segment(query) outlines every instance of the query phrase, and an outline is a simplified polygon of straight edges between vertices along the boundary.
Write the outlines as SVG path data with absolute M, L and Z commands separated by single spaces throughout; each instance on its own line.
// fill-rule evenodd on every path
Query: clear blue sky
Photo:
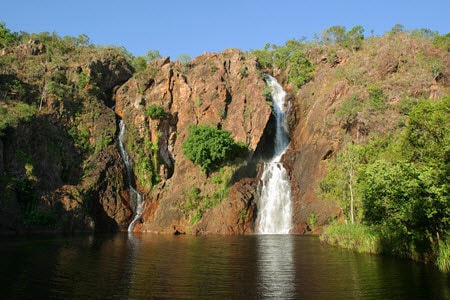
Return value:
M 162 56 L 170 56 L 174 60 L 181 54 L 188 54 L 193 58 L 205 52 L 219 52 L 229 48 L 239 48 L 243 50 L 262 49 L 266 43 L 282 45 L 288 40 L 305 37 L 311 40 L 313 36 L 334 25 L 345 26 L 348 30 L 357 25 L 362 25 L 366 30 L 366 35 L 370 35 L 372 29 L 375 35 L 380 35 L 391 29 L 396 24 L 401 24 L 406 29 L 414 29 L 427 28 L 445 34 L 450 32 L 450 0 L 444 0 L 388 0 L 368 1 L 343 0 L 339 1 L 321 0 L 221 0 L 171 0 L 167 1 L 137 0 L 120 1 L 116 0 L 28 0 L 4 0 L 0 7 L 0 19 L 13 31 L 23 31 L 31 33 L 48 32 L 55 32 L 61 36 L 87 34 L 94 44 L 123 46 L 134 55 L 145 55 L 148 50 L 158 50 Z

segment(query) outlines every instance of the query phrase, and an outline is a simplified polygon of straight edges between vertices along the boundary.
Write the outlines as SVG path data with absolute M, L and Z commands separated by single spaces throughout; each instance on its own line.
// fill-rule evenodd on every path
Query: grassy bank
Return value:
M 432 262 L 443 272 L 450 273 L 450 240 L 448 237 L 439 241 L 437 246 L 433 252 L 426 255 L 418 255 L 413 250 L 409 253 L 399 252 L 397 243 L 386 237 L 378 230 L 374 227 L 358 224 L 340 224 L 336 223 L 330 225 L 325 228 L 323 233 L 320 237 L 320 240 L 329 244 L 352 250 L 357 252 L 379 254 L 392 254 L 397 256 L 406 257 L 415 260 L 420 260 Z

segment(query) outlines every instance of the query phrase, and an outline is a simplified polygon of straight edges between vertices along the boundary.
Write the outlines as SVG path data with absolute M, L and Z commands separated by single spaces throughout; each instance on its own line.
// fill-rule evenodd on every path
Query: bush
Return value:
M 217 128 L 206 125 L 191 125 L 188 129 L 188 136 L 182 145 L 184 155 L 195 164 L 200 165 L 203 172 L 208 173 L 218 168 L 223 163 L 231 159 L 241 152 L 246 147 L 241 143 L 236 143 L 233 139 L 230 131 L 217 129 Z
M 299 88 L 306 83 L 312 78 L 312 74 L 314 70 L 314 66 L 313 65 L 302 51 L 296 50 L 289 58 L 290 68 L 289 72 L 288 77 L 289 82 L 295 84 L 295 86 Z
M 153 104 L 152 104 L 148 106 L 145 112 L 145 114 L 146 116 L 151 118 L 152 119 L 162 119 L 166 118 L 166 112 L 164 111 L 164 107 L 159 105 Z

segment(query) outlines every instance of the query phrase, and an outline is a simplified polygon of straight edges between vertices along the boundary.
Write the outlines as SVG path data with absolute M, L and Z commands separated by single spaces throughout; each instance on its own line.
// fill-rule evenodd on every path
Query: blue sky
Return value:
M 376 35 L 380 35 L 391 29 L 396 24 L 401 24 L 407 29 L 427 28 L 445 34 L 450 32 L 450 0 L 444 0 L 401 0 L 379 1 L 349 0 L 334 1 L 324 0 L 278 0 L 274 1 L 262 0 L 224 0 L 220 1 L 206 0 L 183 0 L 158 1 L 130 0 L 126 1 L 110 0 L 64 0 L 15 0 L 5 1 L 0 5 L 0 21 L 5 22 L 7 27 L 14 31 L 23 31 L 31 33 L 46 32 L 55 32 L 61 36 L 87 34 L 94 44 L 123 46 L 134 55 L 145 55 L 148 50 L 158 50 L 162 56 L 170 56 L 174 61 L 180 54 L 187 54 L 193 58 L 205 52 L 219 52 L 229 48 L 239 48 L 243 50 L 262 49 L 266 43 L 282 45 L 289 39 L 298 39 L 305 37 L 311 40 L 313 36 L 334 25 L 345 26 L 348 30 L 357 25 L 362 25 L 366 30 L 366 35 L 370 35 L 372 30 Z

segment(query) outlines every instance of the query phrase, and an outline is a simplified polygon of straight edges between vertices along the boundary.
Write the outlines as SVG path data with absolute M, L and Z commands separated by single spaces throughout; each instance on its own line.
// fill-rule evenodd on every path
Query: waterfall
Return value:
M 259 197 L 257 204 L 258 210 L 258 216 L 256 222 L 256 229 L 258 233 L 267 234 L 288 234 L 292 226 L 292 214 L 291 191 L 290 182 L 286 170 L 281 162 L 281 158 L 289 144 L 288 128 L 286 118 L 286 113 L 285 92 L 275 78 L 266 75 L 267 84 L 272 88 L 272 97 L 273 109 L 276 121 L 274 144 L 275 150 L 272 159 L 264 164 L 264 170 L 258 187 Z
M 130 195 L 130 202 L 132 210 L 134 214 L 134 218 L 127 228 L 130 233 L 133 229 L 135 224 L 141 216 L 143 211 L 143 198 L 142 194 L 137 191 L 132 166 L 132 161 L 125 148 L 124 140 L 125 130 L 125 126 L 124 122 L 120 119 L 119 126 L 119 148 L 120 154 L 125 165 L 128 178 L 129 191 Z

